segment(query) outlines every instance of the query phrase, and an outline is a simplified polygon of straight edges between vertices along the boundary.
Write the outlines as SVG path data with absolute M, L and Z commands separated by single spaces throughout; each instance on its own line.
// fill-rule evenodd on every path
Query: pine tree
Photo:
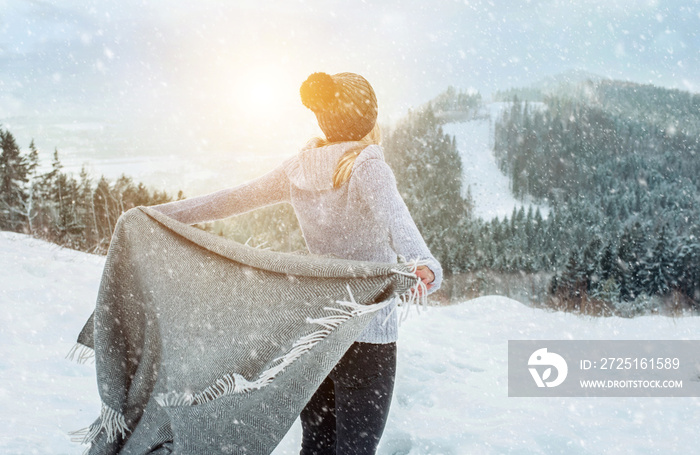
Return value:
M 25 215 L 25 203 L 28 197 L 27 188 L 29 169 L 29 164 L 26 158 L 22 155 L 13 135 L 9 132 L 0 129 L 0 229 L 21 231 Z
M 678 270 L 678 278 L 677 278 L 679 290 L 684 294 L 692 299 L 696 302 L 696 307 L 700 306 L 697 302 L 700 302 L 700 243 L 696 238 L 692 237 L 681 240 L 681 245 L 677 248 L 676 252 L 678 263 L 677 272 Z
M 601 300 L 612 305 L 613 307 L 617 306 L 620 300 L 620 286 L 612 276 L 602 282 L 602 283 L 593 294 L 593 297 Z
M 644 285 L 646 292 L 650 295 L 660 294 L 662 295 L 668 293 L 676 284 L 676 274 L 672 250 L 666 226 L 663 226 L 659 234 L 656 244 L 649 260 L 646 265 L 644 277 Z
M 614 246 L 612 242 L 608 242 L 605 247 L 601 256 L 600 261 L 600 278 L 601 282 L 605 282 L 609 279 L 614 276 L 615 272 L 617 259 L 617 255 L 615 251 Z
M 600 264 L 601 258 L 602 241 L 599 236 L 594 236 L 584 250 L 582 260 L 582 266 L 584 273 L 585 289 L 589 291 L 597 286 L 600 280 L 601 272 L 601 268 Z
M 111 189 L 108 180 L 102 175 L 96 186 L 93 196 L 93 200 L 94 214 L 98 230 L 98 237 L 102 239 L 110 239 L 116 223 L 116 219 L 113 214 L 113 205 Z
M 570 253 L 566 266 L 560 278 L 558 285 L 559 289 L 564 290 L 568 296 L 575 297 L 582 297 L 586 289 L 586 277 L 585 266 L 582 262 L 581 255 L 578 250 L 574 249 Z
M 93 191 L 92 182 L 86 169 L 82 166 L 80 175 L 79 192 L 79 204 L 82 221 L 84 227 L 83 236 L 84 246 L 91 251 L 97 250 L 99 243 L 99 231 L 94 204 Z
M 626 227 L 620 239 L 620 245 L 618 251 L 618 264 L 615 279 L 620 285 L 621 298 L 625 300 L 632 300 L 644 290 L 643 285 L 643 274 L 644 266 L 643 259 L 645 248 L 645 244 L 641 224 L 638 222 L 631 227 Z
M 30 152 L 27 158 L 27 170 L 28 176 L 32 179 L 36 177 L 36 173 L 39 163 L 39 157 L 38 150 L 33 139 L 32 139 L 29 146 Z
M 29 145 L 30 152 L 26 159 L 28 180 L 29 184 L 27 190 L 27 197 L 23 209 L 23 213 L 26 220 L 27 229 L 29 234 L 35 235 L 35 229 L 34 220 L 39 216 L 41 204 L 41 196 L 39 190 L 40 185 L 37 178 L 37 173 L 39 162 L 39 154 L 33 139 Z

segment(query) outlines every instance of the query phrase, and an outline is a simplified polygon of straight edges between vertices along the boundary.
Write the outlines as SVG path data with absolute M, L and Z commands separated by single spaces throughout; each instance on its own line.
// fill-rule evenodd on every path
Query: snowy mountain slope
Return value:
M 378 454 L 508 454 L 693 453 L 700 440 L 695 424 L 700 413 L 700 398 L 507 398 L 507 340 L 512 339 L 694 339 L 700 331 L 700 318 L 639 317 L 634 319 L 581 317 L 531 308 L 509 299 L 491 296 L 448 307 L 436 307 L 410 317 L 400 328 L 398 377 L 389 421 Z M 99 401 L 94 379 L 94 365 L 78 365 L 63 359 L 94 304 L 104 258 L 74 252 L 16 234 L 0 233 L 0 254 L 3 266 L 0 276 L 0 445 L 1 454 L 80 454 L 81 447 L 71 442 L 66 432 L 88 425 L 99 413 Z M 299 453 L 300 431 L 298 420 L 274 453 L 280 455 Z
M 485 109 L 486 117 L 459 123 L 451 123 L 443 126 L 443 131 L 447 134 L 455 136 L 458 151 L 462 159 L 463 173 L 463 190 L 466 194 L 467 187 L 471 187 L 471 192 L 474 203 L 474 215 L 485 220 L 489 220 L 495 217 L 503 218 L 512 214 L 513 208 L 532 205 L 531 201 L 522 201 L 515 199 L 510 190 L 510 182 L 508 177 L 501 172 L 492 151 L 494 138 L 494 124 L 503 111 L 510 103 L 495 102 L 487 105 Z M 546 207 L 541 206 L 542 215 L 546 216 L 549 211 Z

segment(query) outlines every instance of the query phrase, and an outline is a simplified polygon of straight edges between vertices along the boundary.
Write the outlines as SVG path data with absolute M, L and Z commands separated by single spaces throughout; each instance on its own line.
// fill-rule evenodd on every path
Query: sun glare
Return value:
M 232 67 L 227 78 L 222 78 L 222 83 L 227 85 L 226 90 L 219 93 L 228 93 L 227 97 L 220 97 L 216 104 L 221 113 L 221 118 L 247 134 L 255 136 L 262 134 L 281 140 L 306 141 L 310 136 L 319 134 L 313 113 L 303 106 L 300 99 L 299 88 L 306 76 L 305 72 L 281 64 L 276 66 L 266 66 Z
M 270 112 L 280 101 L 282 94 L 279 86 L 279 82 L 268 74 L 262 72 L 260 73 L 250 73 L 241 78 L 240 82 L 236 88 L 235 98 L 241 103 L 241 107 L 249 114 L 255 116 L 263 115 Z
M 271 107 L 273 107 L 277 88 L 270 80 L 259 80 L 251 83 L 246 94 L 247 101 L 246 102 L 250 107 L 252 112 L 257 113 L 261 113 L 268 112 Z

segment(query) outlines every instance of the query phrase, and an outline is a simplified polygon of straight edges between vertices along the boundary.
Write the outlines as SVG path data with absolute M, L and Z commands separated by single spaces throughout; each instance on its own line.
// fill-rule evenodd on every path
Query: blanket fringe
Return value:
M 155 401 L 162 407 L 182 406 L 188 406 L 193 404 L 193 398 L 192 394 L 188 393 L 180 393 L 170 392 L 160 394 L 155 397 Z
M 80 364 L 85 364 L 89 361 L 94 364 L 94 358 L 95 354 L 93 349 L 80 343 L 76 343 L 71 349 L 65 357 L 67 359 L 71 361 L 75 361 Z
M 249 381 L 239 374 L 235 373 L 229 373 L 201 392 L 195 394 L 171 392 L 166 394 L 159 394 L 155 399 L 162 406 L 192 405 L 205 403 L 230 394 L 246 392 L 264 387 L 271 382 L 282 371 L 332 333 L 332 331 L 351 318 L 369 313 L 375 312 L 393 303 L 393 299 L 370 305 L 357 304 L 350 287 L 347 285 L 350 301 L 336 301 L 337 304 L 347 307 L 349 309 L 326 307 L 325 310 L 338 312 L 325 317 L 314 319 L 308 318 L 307 323 L 320 325 L 322 328 L 298 339 L 287 354 L 273 360 L 276 364 L 262 373 L 255 381 Z
M 84 428 L 74 431 L 67 433 L 71 436 L 70 440 L 75 443 L 82 443 L 84 442 L 89 430 L 89 426 Z
M 83 444 L 91 444 L 103 430 L 106 432 L 108 442 L 113 442 L 119 434 L 123 439 L 130 430 L 127 425 L 124 416 L 103 403 L 99 418 L 93 424 L 88 427 L 69 433 L 72 437 L 71 440 Z
M 392 313 L 398 308 L 402 311 L 398 319 L 399 325 L 408 318 L 410 312 L 410 308 L 415 305 L 418 314 L 420 314 L 420 307 L 427 307 L 429 303 L 427 297 L 427 287 L 416 274 L 418 268 L 422 266 L 427 266 L 430 262 L 426 260 L 416 260 L 406 261 L 401 257 L 403 263 L 410 265 L 412 271 L 408 272 L 392 269 L 392 272 L 416 279 L 416 282 L 409 292 L 399 296 L 399 304 L 395 307 L 391 311 L 384 320 L 383 325 L 387 322 Z

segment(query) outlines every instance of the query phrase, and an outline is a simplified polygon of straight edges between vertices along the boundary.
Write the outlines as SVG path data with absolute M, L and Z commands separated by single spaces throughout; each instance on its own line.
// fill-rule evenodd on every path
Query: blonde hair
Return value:
M 356 159 L 365 148 L 370 145 L 379 145 L 381 138 L 379 125 L 375 123 L 374 127 L 365 137 L 358 141 L 356 146 L 354 146 L 344 153 L 339 160 L 333 175 L 333 187 L 338 188 L 348 181 L 350 177 Z M 324 146 L 333 143 L 325 139 L 320 139 L 318 146 Z

